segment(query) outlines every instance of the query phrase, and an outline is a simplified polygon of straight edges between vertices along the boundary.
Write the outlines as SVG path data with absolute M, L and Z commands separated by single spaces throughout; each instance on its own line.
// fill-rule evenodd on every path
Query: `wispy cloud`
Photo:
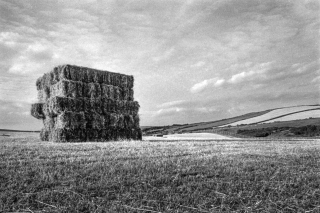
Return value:
M 225 80 L 223 79 L 217 78 L 213 78 L 211 79 L 207 79 L 192 86 L 190 90 L 193 93 L 197 93 L 202 91 L 210 87 L 217 87 L 222 86 L 225 82 Z
M 269 62 L 265 63 L 262 63 L 254 65 L 250 64 L 249 66 L 245 65 L 246 66 L 242 66 L 242 70 L 244 70 L 243 68 L 248 71 L 243 71 L 239 73 L 233 75 L 228 81 L 228 82 L 233 84 L 245 81 L 251 81 L 259 79 L 268 78 L 268 74 L 267 72 L 272 69 L 272 66 L 273 62 Z

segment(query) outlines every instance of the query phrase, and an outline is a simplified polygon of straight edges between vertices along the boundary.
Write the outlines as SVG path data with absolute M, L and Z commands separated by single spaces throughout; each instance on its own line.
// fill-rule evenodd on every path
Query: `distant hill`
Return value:
M 35 131 L 21 130 L 16 130 L 4 129 L 0 129 L 0 131 L 13 132 L 41 132 L 39 131 Z
M 271 110 L 268 112 L 261 115 L 250 118 L 243 120 L 231 123 L 229 125 L 233 126 L 244 125 L 253 124 L 264 123 L 268 123 L 278 121 L 287 121 L 301 119 L 305 119 L 311 117 L 320 117 L 320 106 L 318 105 L 316 106 L 301 106 L 289 107 Z
M 288 125 L 296 128 L 298 127 L 310 125 L 320 125 L 320 105 L 303 105 L 299 106 L 286 107 L 266 110 L 263 111 L 248 113 L 243 115 L 225 119 L 215 121 L 194 123 L 190 124 L 173 125 L 165 126 L 149 127 L 143 128 L 144 135 L 160 134 L 164 134 L 185 133 L 201 131 L 218 129 L 223 128 L 233 128 L 233 130 L 241 128 L 260 128 L 258 127 L 264 128 L 268 127 Z

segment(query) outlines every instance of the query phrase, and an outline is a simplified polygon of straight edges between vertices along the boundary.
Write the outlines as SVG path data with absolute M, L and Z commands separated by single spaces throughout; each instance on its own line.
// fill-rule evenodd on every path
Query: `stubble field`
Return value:
M 320 140 L 242 140 L 174 141 L 131 141 L 100 143 L 70 143 L 62 144 L 56 143 L 40 142 L 36 133 L 16 133 L 8 137 L 0 136 L 0 212 L 320 212 Z

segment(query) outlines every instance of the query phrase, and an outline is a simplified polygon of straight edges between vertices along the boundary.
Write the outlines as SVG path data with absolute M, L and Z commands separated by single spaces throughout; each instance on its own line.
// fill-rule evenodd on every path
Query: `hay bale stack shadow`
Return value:
M 40 133 L 40 138 L 42 141 L 65 142 L 74 142 L 97 141 L 102 142 L 106 141 L 127 140 L 142 140 L 142 134 L 139 123 L 140 119 L 138 114 L 140 106 L 138 102 L 134 100 L 134 93 L 133 88 L 134 84 L 134 80 L 133 76 L 71 65 L 61 65 L 37 79 L 36 84 L 38 95 L 38 102 L 31 105 L 31 115 L 36 118 L 43 120 L 44 125 Z

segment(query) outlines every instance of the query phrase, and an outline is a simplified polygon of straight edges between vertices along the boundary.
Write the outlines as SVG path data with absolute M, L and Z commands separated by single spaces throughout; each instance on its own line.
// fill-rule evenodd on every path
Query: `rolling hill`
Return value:
M 302 105 L 300 106 L 296 106 L 279 108 L 266 110 L 258 112 L 254 112 L 231 118 L 208 122 L 202 122 L 190 124 L 186 124 L 167 126 L 149 127 L 142 129 L 145 135 L 159 134 L 163 134 L 184 133 L 193 132 L 223 128 L 245 127 L 252 128 L 258 128 L 268 123 L 268 127 L 278 126 L 282 123 L 293 125 L 293 123 L 295 127 L 299 127 L 307 125 L 320 125 L 320 105 Z M 317 118 L 315 119 L 308 119 L 310 118 Z
M 272 110 L 264 114 L 250 118 L 228 124 L 232 126 L 243 125 L 262 123 L 277 121 L 285 121 L 301 119 L 305 119 L 311 117 L 320 117 L 320 106 L 297 106 L 293 107 L 289 107 Z

